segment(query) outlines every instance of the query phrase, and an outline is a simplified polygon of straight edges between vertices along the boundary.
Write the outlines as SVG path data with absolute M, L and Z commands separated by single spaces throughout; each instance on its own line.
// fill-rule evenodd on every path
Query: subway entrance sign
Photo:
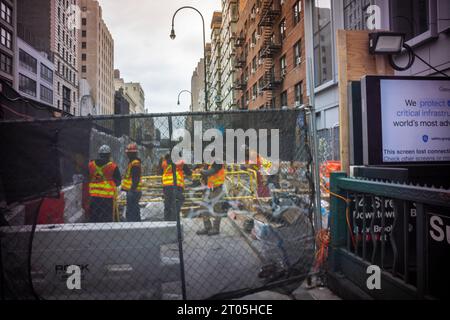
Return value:
M 365 76 L 361 82 L 362 116 L 362 133 L 363 159 L 364 165 L 377 166 L 399 166 L 422 165 L 450 164 L 450 79 L 439 77 L 409 77 L 387 76 Z

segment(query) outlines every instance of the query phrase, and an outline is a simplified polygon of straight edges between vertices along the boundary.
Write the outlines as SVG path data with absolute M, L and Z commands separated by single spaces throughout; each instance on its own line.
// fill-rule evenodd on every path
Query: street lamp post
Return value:
M 204 18 L 200 11 L 197 9 L 191 6 L 184 6 L 175 11 L 175 12 L 172 18 L 172 28 L 171 30 L 170 37 L 173 41 L 176 37 L 176 36 L 174 28 L 174 23 L 175 17 L 179 11 L 183 10 L 184 9 L 191 9 L 197 12 L 200 16 L 202 20 L 203 28 L 203 42 L 204 64 L 204 75 L 205 97 L 205 111 L 208 111 L 208 104 L 207 100 L 208 92 L 207 81 L 206 50 L 206 38 L 205 23 Z
M 191 113 L 193 110 L 192 111 L 193 105 L 193 96 L 191 91 L 187 90 L 182 90 L 178 95 L 177 105 L 179 106 L 180 104 L 180 98 L 181 94 L 185 93 L 189 93 L 191 96 L 191 105 L 190 109 Z

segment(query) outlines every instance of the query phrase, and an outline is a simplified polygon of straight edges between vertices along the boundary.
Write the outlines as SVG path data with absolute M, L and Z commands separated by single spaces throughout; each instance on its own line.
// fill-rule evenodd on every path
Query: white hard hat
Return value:
M 108 145 L 104 145 L 100 147 L 98 153 L 101 154 L 109 154 L 111 153 L 111 149 Z

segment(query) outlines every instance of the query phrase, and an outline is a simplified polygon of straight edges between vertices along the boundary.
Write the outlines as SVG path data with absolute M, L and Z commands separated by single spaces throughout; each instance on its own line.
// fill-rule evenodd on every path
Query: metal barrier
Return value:
M 448 244 L 450 239 L 445 240 L 445 226 L 450 224 L 450 190 L 351 178 L 342 173 L 333 173 L 331 180 L 331 238 L 329 258 L 330 284 L 343 297 L 358 298 L 395 299 L 449 298 L 450 279 L 448 272 L 450 258 Z M 368 273 L 367 268 L 372 265 L 378 266 L 381 270 L 381 289 L 374 289 L 367 286 Z
M 227 182 L 230 184 L 241 187 L 247 191 L 249 195 L 245 196 L 238 196 L 234 197 L 225 195 L 224 200 L 256 200 L 259 198 L 256 192 L 258 180 L 257 177 L 257 173 L 253 170 L 249 169 L 243 170 L 236 170 L 230 165 L 230 170 L 226 170 L 225 174 Z M 142 176 L 143 185 L 142 190 L 143 196 L 140 200 L 141 204 L 156 202 L 161 202 L 162 194 L 162 176 Z M 203 198 L 197 198 L 189 197 L 190 193 L 192 190 L 192 179 L 186 186 L 184 193 L 187 197 L 185 202 L 201 201 Z M 119 205 L 126 205 L 126 199 L 117 201 Z M 248 186 L 243 184 L 244 180 L 240 176 L 244 176 L 248 177 L 248 181 L 245 181 Z M 200 174 L 193 174 L 192 177 L 197 179 L 200 178 Z

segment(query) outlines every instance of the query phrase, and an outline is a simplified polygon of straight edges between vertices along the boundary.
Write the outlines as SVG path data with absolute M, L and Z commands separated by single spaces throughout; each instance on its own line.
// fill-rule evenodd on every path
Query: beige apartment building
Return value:
M 130 114 L 140 114 L 147 113 L 147 110 L 145 108 L 145 94 L 142 88 L 140 83 L 132 82 L 125 82 L 123 78 L 121 78 L 120 71 L 116 69 L 114 72 L 114 87 L 115 91 L 119 91 L 122 88 L 125 95 L 131 98 L 130 105 Z
M 222 65 L 221 67 L 222 60 L 221 47 L 222 43 L 221 38 L 222 12 L 217 11 L 213 13 L 213 17 L 211 23 L 211 54 L 209 59 L 207 63 L 208 101 L 208 111 L 213 111 L 221 109 L 221 103 L 222 85 L 221 81 L 222 73 Z
M 71 23 L 74 13 L 79 0 L 21 0 L 17 2 L 17 25 L 19 36 L 30 44 L 38 51 L 47 53 L 53 60 L 55 66 L 54 87 L 54 100 L 57 108 L 74 115 L 79 115 L 78 80 L 78 61 L 77 57 L 78 51 L 78 34 L 75 23 Z
M 222 87 L 221 98 L 221 106 L 223 110 L 229 110 L 236 109 L 236 93 L 233 88 L 235 80 L 236 71 L 233 64 L 236 52 L 235 47 L 235 37 L 237 29 L 237 24 L 239 16 L 238 0 L 222 0 L 222 24 L 220 34 L 221 42 L 221 83 Z
M 204 77 L 205 79 L 204 70 L 204 60 L 202 57 L 193 73 L 191 80 L 192 103 L 191 111 L 195 112 L 204 111 Z
M 110 32 L 102 17 L 102 9 L 97 0 L 79 0 L 81 12 L 81 27 L 78 32 L 80 41 L 78 58 L 80 67 L 79 73 L 81 79 L 86 79 L 91 88 L 91 95 L 94 102 L 97 114 L 102 115 L 114 114 L 114 96 L 115 92 L 114 85 L 114 41 Z

